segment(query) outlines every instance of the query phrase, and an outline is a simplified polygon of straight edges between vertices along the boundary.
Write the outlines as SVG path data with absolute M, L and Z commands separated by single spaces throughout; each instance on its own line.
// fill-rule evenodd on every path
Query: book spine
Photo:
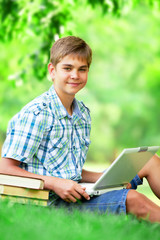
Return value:
M 0 198 L 3 200 L 7 200 L 13 203 L 27 204 L 43 206 L 47 206 L 47 200 L 40 200 L 28 198 L 18 197 L 14 196 L 0 195 Z
M 49 191 L 45 190 L 30 189 L 26 188 L 10 186 L 4 185 L 0 185 L 0 194 L 5 195 L 17 196 L 21 197 L 25 197 L 38 199 L 42 199 L 47 200 L 49 197 Z
M 0 184 L 3 185 L 13 186 L 29 188 L 36 189 L 43 189 L 44 187 L 44 181 L 41 179 L 37 179 L 22 177 L 18 176 L 6 175 L 0 174 Z

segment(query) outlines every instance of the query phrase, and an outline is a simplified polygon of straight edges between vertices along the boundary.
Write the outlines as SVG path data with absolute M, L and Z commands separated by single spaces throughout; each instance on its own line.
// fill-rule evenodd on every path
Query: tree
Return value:
M 60 37 L 64 32 L 64 30 L 67 25 L 67 22 L 71 20 L 73 11 L 76 11 L 78 5 L 84 5 L 84 10 L 86 5 L 90 5 L 94 8 L 101 6 L 104 15 L 107 14 L 115 14 L 116 16 L 120 16 L 128 12 L 131 8 L 135 7 L 139 4 L 148 4 L 154 8 L 158 8 L 160 4 L 159 1 L 149 0 L 142 1 L 134 0 L 127 1 L 123 0 L 60 0 L 62 1 L 56 0 L 20 0 L 0 0 L 0 11 L 1 15 L 0 22 L 1 26 L 0 33 L 0 37 L 1 41 L 9 41 L 14 38 L 23 40 L 29 38 L 34 38 L 34 36 L 41 36 L 41 41 L 38 45 L 37 49 L 28 56 L 32 61 L 34 72 L 33 74 L 40 80 L 44 79 L 46 75 L 46 69 L 43 68 L 44 62 L 48 61 L 49 57 L 48 49 L 51 47 L 50 45 L 57 33 Z M 23 75 L 23 80 L 25 77 L 24 73 L 28 70 L 23 68 L 18 76 Z M 66 34 L 72 34 L 71 29 Z

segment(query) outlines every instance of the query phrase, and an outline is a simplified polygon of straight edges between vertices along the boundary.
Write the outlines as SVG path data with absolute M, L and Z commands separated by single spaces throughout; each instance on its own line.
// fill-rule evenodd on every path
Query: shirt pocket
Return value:
M 85 138 L 81 137 L 78 142 L 79 142 L 79 147 L 76 143 L 77 147 L 76 147 L 73 152 L 75 155 L 78 161 L 77 160 L 77 164 L 79 161 L 79 163 L 81 166 L 82 168 L 84 163 L 85 162 L 89 147 L 89 146 L 91 142 L 89 138 Z
M 82 138 L 81 139 L 81 145 L 82 153 L 86 154 L 84 155 L 86 156 L 91 142 L 89 138 L 84 138 L 86 139 Z
M 64 168 L 67 164 L 68 163 L 67 160 L 69 144 L 69 140 L 66 138 L 61 139 L 59 138 L 53 138 L 55 139 L 51 139 L 49 144 L 48 155 L 47 159 L 44 164 L 48 171 L 52 174 L 53 174 L 53 171 L 60 171 L 57 169 L 61 169 Z
M 83 148 L 88 149 L 91 142 L 89 138 L 82 138 L 80 139 L 81 145 L 82 150 Z
M 68 139 L 66 138 L 61 139 L 59 138 L 53 138 L 55 139 L 51 139 L 50 142 L 50 147 L 52 147 L 48 150 L 51 152 L 55 150 L 56 149 L 60 149 L 66 147 L 68 144 Z

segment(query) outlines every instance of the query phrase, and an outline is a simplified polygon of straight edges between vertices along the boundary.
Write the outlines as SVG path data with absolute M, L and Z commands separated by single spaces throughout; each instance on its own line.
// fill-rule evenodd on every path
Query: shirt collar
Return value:
M 52 111 L 54 111 L 55 108 L 56 116 L 57 114 L 59 120 L 60 119 L 67 117 L 66 116 L 73 119 L 73 121 L 75 121 L 82 117 L 82 114 L 77 103 L 77 101 L 74 97 L 73 104 L 73 112 L 72 116 L 70 116 L 65 108 L 62 103 L 55 90 L 53 84 L 49 90 L 49 93 L 51 100 Z

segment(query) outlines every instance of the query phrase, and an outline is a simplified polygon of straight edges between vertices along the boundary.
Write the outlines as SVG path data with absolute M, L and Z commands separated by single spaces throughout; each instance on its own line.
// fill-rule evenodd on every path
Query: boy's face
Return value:
M 56 91 L 60 98 L 62 98 L 72 96 L 74 99 L 75 94 L 85 86 L 87 82 L 88 76 L 88 65 L 86 60 L 73 55 L 67 55 L 55 66 L 57 67 L 54 66 L 50 63 L 48 67 L 49 68 L 49 72 L 53 80 L 54 87 Z

